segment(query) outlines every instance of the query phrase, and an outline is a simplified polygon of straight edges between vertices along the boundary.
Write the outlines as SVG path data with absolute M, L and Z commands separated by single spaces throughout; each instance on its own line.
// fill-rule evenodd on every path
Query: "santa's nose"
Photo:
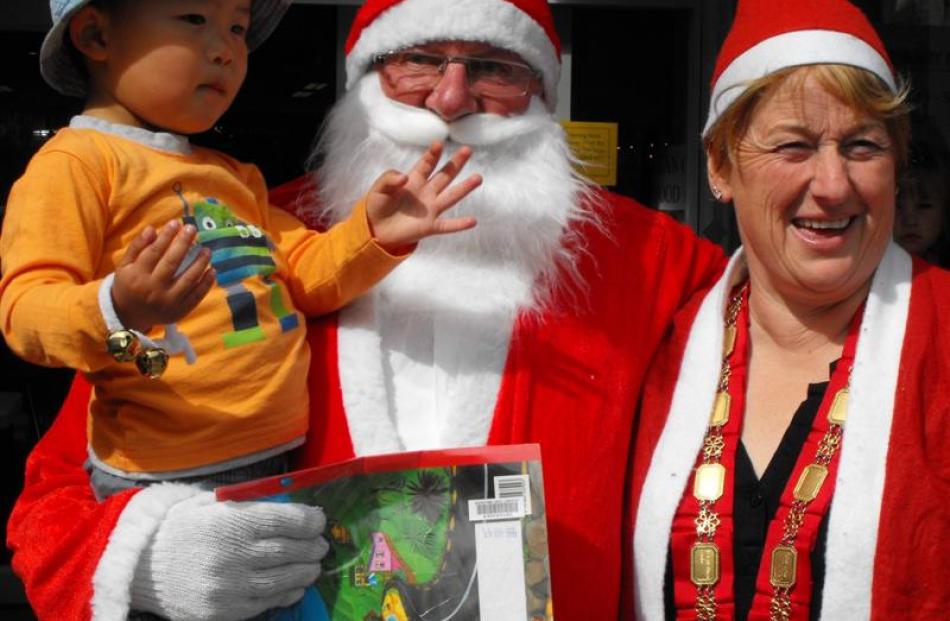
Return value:
M 445 121 L 452 121 L 478 111 L 478 104 L 476 98 L 472 92 L 465 65 L 461 63 L 450 63 L 446 67 L 442 77 L 425 100 L 425 104 L 427 108 L 437 114 Z

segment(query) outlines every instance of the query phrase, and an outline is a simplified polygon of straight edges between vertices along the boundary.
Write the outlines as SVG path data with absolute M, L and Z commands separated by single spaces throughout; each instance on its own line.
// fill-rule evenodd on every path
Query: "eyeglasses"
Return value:
M 501 98 L 525 96 L 535 82 L 541 78 L 541 73 L 523 63 L 493 59 L 443 55 L 412 51 L 391 51 L 375 55 L 372 60 L 374 65 L 380 67 L 384 75 L 399 95 L 430 91 L 437 86 L 449 63 L 459 63 L 465 66 L 469 82 L 473 95 Z

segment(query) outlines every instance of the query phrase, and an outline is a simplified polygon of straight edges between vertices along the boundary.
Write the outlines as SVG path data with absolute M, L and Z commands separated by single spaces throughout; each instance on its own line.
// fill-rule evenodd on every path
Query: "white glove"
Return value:
M 326 524 L 322 509 L 294 503 L 248 502 L 216 502 L 213 492 L 203 492 L 173 506 L 164 517 L 150 543 L 143 551 L 136 568 L 131 591 L 131 609 L 150 612 L 172 620 L 207 621 L 232 621 L 251 617 L 269 609 L 292 605 L 302 597 L 307 586 L 312 585 L 320 574 L 320 561 L 327 553 L 328 545 L 321 535 Z

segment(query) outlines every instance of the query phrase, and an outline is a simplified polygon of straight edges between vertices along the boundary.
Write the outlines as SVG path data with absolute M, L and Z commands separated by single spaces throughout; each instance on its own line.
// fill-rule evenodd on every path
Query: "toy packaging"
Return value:
M 452 619 L 470 621 L 549 621 L 553 620 L 540 451 L 536 444 L 404 453 L 366 457 L 215 490 L 219 500 L 265 500 L 277 502 L 299 502 L 322 507 L 327 517 L 326 538 L 331 548 L 322 562 L 322 575 L 286 621 L 435 621 Z

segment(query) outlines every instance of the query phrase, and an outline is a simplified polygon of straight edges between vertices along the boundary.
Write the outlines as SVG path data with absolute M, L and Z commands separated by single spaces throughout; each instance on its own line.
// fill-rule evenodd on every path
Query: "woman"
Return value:
M 906 92 L 900 88 L 880 40 L 862 13 L 843 0 L 813 0 L 791 3 L 742 0 L 713 77 L 711 114 L 704 133 L 713 196 L 734 204 L 743 245 L 718 284 L 683 313 L 665 349 L 658 354 L 643 400 L 632 481 L 635 616 L 641 619 L 946 619 L 950 585 L 942 571 L 949 556 L 950 424 L 950 335 L 939 319 L 950 300 L 950 274 L 913 259 L 892 242 L 897 174 L 904 164 L 908 132 Z

